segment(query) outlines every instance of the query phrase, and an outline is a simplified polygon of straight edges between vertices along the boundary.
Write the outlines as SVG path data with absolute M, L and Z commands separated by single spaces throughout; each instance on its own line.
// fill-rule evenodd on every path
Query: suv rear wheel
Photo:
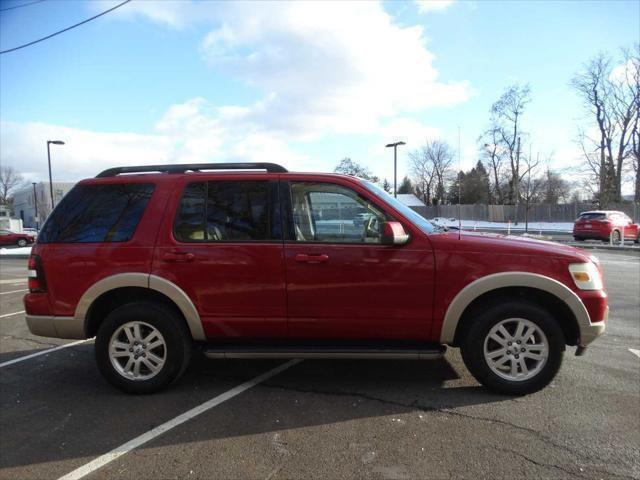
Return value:
M 560 368 L 565 347 L 565 340 L 562 330 L 555 320 L 547 311 L 532 303 L 511 301 L 491 306 L 478 317 L 469 328 L 461 346 L 463 360 L 468 369 L 479 382 L 497 392 L 513 395 L 524 395 L 541 389 L 550 383 Z
M 181 319 L 171 309 L 159 304 L 144 302 L 136 302 L 124 305 L 114 310 L 108 315 L 100 326 L 95 340 L 95 352 L 97 364 L 102 374 L 111 384 L 128 393 L 151 393 L 162 389 L 181 376 L 188 365 L 191 351 L 191 340 L 188 332 Z

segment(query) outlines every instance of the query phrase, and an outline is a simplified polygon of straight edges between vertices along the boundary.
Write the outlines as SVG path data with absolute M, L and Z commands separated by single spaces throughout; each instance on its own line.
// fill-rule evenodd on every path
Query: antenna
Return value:
M 461 238 L 461 204 L 460 206 L 461 200 L 461 182 L 462 178 L 460 174 L 462 170 L 461 163 L 461 130 L 459 125 L 458 127 L 458 157 L 459 162 L 458 187 L 458 220 L 459 224 L 458 229 L 458 233 L 459 241 Z

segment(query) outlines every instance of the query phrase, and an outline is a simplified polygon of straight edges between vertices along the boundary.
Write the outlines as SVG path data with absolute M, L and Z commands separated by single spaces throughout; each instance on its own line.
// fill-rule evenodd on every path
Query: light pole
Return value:
M 47 140 L 48 167 L 49 173 L 50 190 L 51 204 L 51 208 L 53 211 L 54 205 L 54 200 L 52 182 L 51 164 L 50 153 L 50 144 L 58 145 L 62 145 L 66 144 L 63 141 L 59 140 Z
M 38 229 L 38 218 L 37 199 L 36 186 L 36 182 L 32 182 L 34 198 L 35 215 L 36 229 L 37 231 Z
M 402 141 L 398 141 L 398 142 L 388 144 L 385 146 L 386 148 L 391 147 L 395 148 L 394 149 L 394 197 L 397 197 L 397 147 L 400 145 L 406 145 L 406 143 Z

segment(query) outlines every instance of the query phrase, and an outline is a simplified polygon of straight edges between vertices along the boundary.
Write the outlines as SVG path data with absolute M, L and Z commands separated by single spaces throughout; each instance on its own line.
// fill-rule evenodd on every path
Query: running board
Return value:
M 285 359 L 290 358 L 313 359 L 393 359 L 416 360 L 432 360 L 442 358 L 446 350 L 444 346 L 434 349 L 391 349 L 333 348 L 315 348 L 311 347 L 297 348 L 274 348 L 238 347 L 229 348 L 224 346 L 207 347 L 202 351 L 206 357 L 216 359 L 259 359 L 278 358 Z

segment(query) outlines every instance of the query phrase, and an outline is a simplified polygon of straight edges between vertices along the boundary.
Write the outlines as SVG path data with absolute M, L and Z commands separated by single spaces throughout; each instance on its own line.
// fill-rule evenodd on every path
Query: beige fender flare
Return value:
M 572 312 L 578 323 L 578 327 L 581 333 L 588 330 L 591 324 L 587 310 L 578 296 L 566 286 L 557 280 L 542 275 L 526 272 L 503 272 L 482 277 L 465 286 L 455 297 L 449 306 L 445 315 L 440 337 L 440 343 L 445 344 L 453 344 L 457 327 L 464 311 L 476 298 L 490 291 L 508 287 L 527 287 L 541 290 L 553 295 L 566 304 Z
M 186 293 L 175 284 L 163 278 L 143 273 L 123 273 L 104 278 L 92 285 L 82 296 L 77 305 L 73 318 L 84 323 L 89 308 L 95 300 L 105 293 L 118 288 L 131 287 L 147 288 L 158 292 L 166 296 L 176 305 L 183 315 L 194 340 L 206 340 L 200 317 L 193 303 Z

